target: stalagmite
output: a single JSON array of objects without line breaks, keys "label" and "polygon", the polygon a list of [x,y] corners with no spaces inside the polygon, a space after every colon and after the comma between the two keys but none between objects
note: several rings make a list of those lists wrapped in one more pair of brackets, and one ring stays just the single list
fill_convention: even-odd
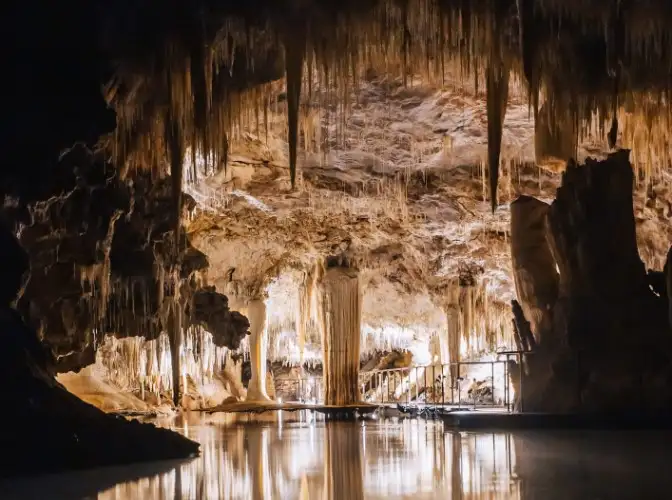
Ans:
[{"label": "stalagmite", "polygon": [[546,217],[550,206],[536,199],[522,195],[511,203],[511,250],[513,274],[517,296],[525,317],[530,323],[532,331],[538,343],[542,332],[548,333],[552,328],[552,312],[558,293],[559,279],[554,260],[546,239]]},{"label": "stalagmite", "polygon": [[[599,163],[589,159],[582,168],[571,163],[563,175],[563,182],[548,213],[549,244],[560,273],[560,297],[607,297],[619,300],[627,300],[631,295],[644,289],[646,272],[638,252],[633,204],[633,172],[628,159],[629,151],[620,151],[609,156],[607,161]],[[581,193],[579,199],[575,193]]]},{"label": "stalagmite", "polygon": [[251,378],[249,382],[246,401],[261,402],[270,401],[266,388],[266,379],[267,371],[266,360],[267,356],[266,327],[266,307],[263,299],[251,299],[247,306],[247,313],[250,324],[250,354]]},{"label": "stalagmite", "polygon": [[356,403],[359,399],[359,369],[360,347],[361,295],[358,272],[350,268],[334,267],[327,270],[318,283],[318,310],[322,339],[325,395],[324,400],[326,405],[336,405],[341,406]]}]

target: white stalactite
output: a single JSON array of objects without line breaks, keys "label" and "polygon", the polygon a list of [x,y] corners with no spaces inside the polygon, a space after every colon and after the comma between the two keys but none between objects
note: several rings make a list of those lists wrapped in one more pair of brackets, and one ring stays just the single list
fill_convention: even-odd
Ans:
[{"label": "white stalactite", "polygon": [[319,321],[322,337],[325,398],[325,404],[342,406],[359,402],[359,380],[360,332],[362,296],[357,272],[347,268],[330,268],[321,278],[318,287],[318,303]]},{"label": "white stalactite", "polygon": [[266,326],[266,306],[263,299],[253,299],[248,302],[247,309],[247,314],[250,324],[250,353],[251,375],[246,400],[252,402],[265,402],[270,401],[266,388],[267,369],[266,364],[267,357]]}]

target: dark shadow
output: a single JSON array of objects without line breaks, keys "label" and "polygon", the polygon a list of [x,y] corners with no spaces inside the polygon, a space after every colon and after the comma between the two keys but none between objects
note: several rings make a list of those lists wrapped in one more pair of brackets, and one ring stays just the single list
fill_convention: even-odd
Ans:
[{"label": "dark shadow", "polygon": [[672,454],[669,444],[672,433],[647,431],[617,432],[585,431],[568,431],[546,432],[530,431],[513,434],[513,440],[516,466],[515,471],[520,482],[521,500],[592,499],[629,500],[638,498],[655,499],[669,498],[672,490],[672,477],[669,473],[669,465]]},{"label": "dark shadow", "polygon": [[174,460],[121,466],[105,467],[86,471],[44,475],[42,476],[0,480],[0,497],[4,500],[42,500],[48,498],[52,500],[72,500],[96,498],[98,494],[118,484],[137,481],[147,478],[151,478],[174,471],[179,474],[181,467],[197,459],[189,460]]}]

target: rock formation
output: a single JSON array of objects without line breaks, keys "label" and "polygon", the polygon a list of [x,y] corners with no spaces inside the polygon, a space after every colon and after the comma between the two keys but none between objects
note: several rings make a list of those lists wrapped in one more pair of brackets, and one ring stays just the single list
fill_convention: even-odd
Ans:
[{"label": "rock formation", "polygon": [[[627,151],[618,151],[602,162],[588,161],[582,166],[570,163],[556,197],[546,216],[546,237],[560,276],[557,300],[552,301],[552,287],[528,287],[527,283],[553,283],[552,267],[540,236],[539,225],[530,225],[512,238],[512,259],[520,264],[533,254],[527,250],[536,244],[536,254],[544,264],[531,279],[516,281],[524,318],[517,314],[518,330],[532,329],[537,340],[531,352],[523,355],[525,365],[522,378],[516,391],[526,411],[637,411],[652,412],[672,410],[672,337],[667,317],[668,301],[648,287],[647,274],[638,253],[633,212],[633,174]],[[548,304],[549,318],[540,318],[531,304]],[[519,200],[518,205],[541,206],[530,200]]]},{"label": "rock formation", "polygon": [[[83,146],[77,146],[64,155],[43,191],[31,198],[8,197],[5,206],[5,217],[14,227],[30,257],[30,276],[19,303],[19,309],[40,332],[43,339],[54,351],[58,372],[77,370],[94,362],[96,350],[106,334],[120,338],[140,336],[148,340],[156,339],[164,331],[174,330],[174,321],[177,316],[184,318],[182,329],[203,328],[212,334],[215,345],[237,349],[249,326],[246,317],[229,310],[227,298],[206,285],[208,258],[191,246],[187,237],[182,234],[177,248],[174,242],[174,214],[169,179],[152,178],[149,174],[139,174],[130,181],[122,181],[109,165]],[[181,216],[187,218],[194,201],[185,196]]]},{"label": "rock formation", "polygon": [[549,206],[533,197],[521,196],[511,203],[511,249],[513,277],[518,299],[523,309],[525,316],[531,324],[532,331],[538,342],[541,331],[548,331],[552,324],[552,308],[557,298],[559,280],[554,261],[546,240],[546,218]]},{"label": "rock formation", "polygon": [[104,413],[66,391],[54,378],[54,359],[51,351],[43,346],[34,330],[26,325],[10,304],[17,299],[23,281],[28,269],[28,258],[14,236],[5,227],[0,232],[0,246],[2,283],[0,287],[0,319],[2,347],[0,351],[0,379],[3,383],[6,404],[3,410],[0,441],[5,458],[0,475],[51,472],[69,469],[127,463],[138,461],[188,457],[197,453],[199,445],[175,433],[146,424],[131,422]]}]

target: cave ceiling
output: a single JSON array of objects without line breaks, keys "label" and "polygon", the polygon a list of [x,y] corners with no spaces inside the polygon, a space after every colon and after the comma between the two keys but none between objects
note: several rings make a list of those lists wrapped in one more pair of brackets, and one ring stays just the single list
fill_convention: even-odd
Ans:
[{"label": "cave ceiling", "polygon": [[[107,141],[118,165],[129,172],[139,168],[171,173],[175,193],[185,190],[198,203],[184,226],[193,244],[210,258],[210,280],[223,289],[231,271],[250,288],[266,286],[270,279],[287,270],[306,270],[325,255],[344,255],[362,270],[367,289],[439,297],[456,281],[475,278],[495,299],[505,303],[513,297],[508,236],[509,202],[521,193],[552,201],[566,158],[604,155],[616,147],[630,148],[637,175],[635,202],[640,253],[649,267],[661,268],[672,236],[671,207],[670,86],[672,79],[672,4],[664,1],[598,1],[523,0],[513,1],[385,0],[321,2],[307,0],[287,2],[199,2],[200,10],[179,2],[149,24],[150,4],[136,4],[121,16],[107,19],[106,48],[119,65],[105,90],[108,103],[117,111],[117,128]],[[546,135],[561,140],[552,148]]]}]

